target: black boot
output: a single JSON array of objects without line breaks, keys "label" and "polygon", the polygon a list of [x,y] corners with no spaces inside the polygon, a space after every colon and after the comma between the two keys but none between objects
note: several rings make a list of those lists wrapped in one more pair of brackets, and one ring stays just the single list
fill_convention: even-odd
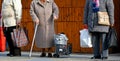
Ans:
[{"label": "black boot", "polygon": [[91,59],[101,59],[101,56],[93,56],[95,57],[91,57]]},{"label": "black boot", "polygon": [[40,57],[46,57],[46,53],[42,52],[44,53],[41,53]]},{"label": "black boot", "polygon": [[21,49],[17,47],[15,48],[14,49],[14,56],[21,56]]},{"label": "black boot", "polygon": [[48,53],[48,57],[52,57],[52,53]]},{"label": "black boot", "polygon": [[8,53],[7,56],[13,57],[13,54]]}]

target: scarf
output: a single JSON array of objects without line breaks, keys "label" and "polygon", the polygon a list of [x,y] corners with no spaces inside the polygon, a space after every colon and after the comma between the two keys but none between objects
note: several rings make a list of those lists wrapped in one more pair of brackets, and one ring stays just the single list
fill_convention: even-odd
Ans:
[{"label": "scarf", "polygon": [[92,0],[96,3],[96,7],[99,7],[100,3],[99,5],[99,0]]},{"label": "scarf", "polygon": [[99,10],[99,5],[100,7],[99,0],[93,0],[93,12],[98,12]]}]

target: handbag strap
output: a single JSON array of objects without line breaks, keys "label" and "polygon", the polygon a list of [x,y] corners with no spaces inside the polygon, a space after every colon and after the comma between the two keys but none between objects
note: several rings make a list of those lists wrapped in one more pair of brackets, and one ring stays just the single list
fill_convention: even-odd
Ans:
[{"label": "handbag strap", "polygon": [[108,14],[107,2],[107,0],[105,0],[105,5],[106,11]]},{"label": "handbag strap", "polygon": [[18,25],[16,25],[16,29],[19,29],[24,27],[20,24]]},{"label": "handbag strap", "polygon": [[0,18],[0,27],[4,26],[2,24],[2,18]]}]

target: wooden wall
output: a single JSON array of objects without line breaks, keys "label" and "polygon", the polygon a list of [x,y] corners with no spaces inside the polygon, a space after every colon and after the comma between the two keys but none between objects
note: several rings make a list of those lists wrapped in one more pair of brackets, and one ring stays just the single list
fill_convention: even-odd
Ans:
[{"label": "wooden wall", "polygon": [[[69,39],[68,43],[72,43],[73,51],[74,52],[92,52],[91,49],[81,48],[80,49],[79,35],[80,37],[79,30],[81,30],[83,27],[82,21],[83,19],[84,3],[86,2],[82,0],[63,0],[65,1],[61,0],[55,0],[55,1],[59,8],[60,12],[59,18],[56,22],[55,20],[55,27],[56,33],[63,32],[67,35]],[[22,0],[23,8],[23,13],[22,22],[25,27],[27,27],[28,30],[29,28],[29,32],[30,44],[28,46],[24,47],[23,46],[23,50],[30,50],[30,47],[33,35],[33,23],[29,14],[29,10],[30,6],[29,7],[31,0],[27,1],[26,0],[24,1]],[[40,51],[40,49],[34,46],[34,51]]]},{"label": "wooden wall", "polygon": [[119,50],[120,46],[120,0],[114,0],[115,10],[115,24],[114,28],[116,29],[117,33],[118,42],[116,43],[118,43],[118,47],[114,49],[113,47],[113,52],[120,52],[120,48]]},{"label": "wooden wall", "polygon": [[[80,45],[80,34],[79,32],[82,28],[83,30],[83,14],[84,10],[85,0],[55,0],[55,1],[59,8],[60,12],[59,18],[56,22],[55,20],[55,27],[56,33],[63,32],[67,35],[69,39],[68,43],[72,43],[73,50],[71,51],[75,52],[88,53],[92,53],[92,48],[81,48]],[[33,32],[34,32],[33,24],[30,14],[29,15],[30,4],[32,0],[22,0],[23,8],[22,22],[23,26],[27,28],[28,29],[28,33],[30,41],[28,45],[24,47],[22,47],[22,50],[25,51],[29,51],[32,43]],[[119,32],[120,28],[120,24],[119,26],[120,21],[119,21],[120,19],[119,14],[120,16],[120,11],[119,13],[120,7],[119,9],[120,3],[119,3],[120,1],[118,0],[114,0],[115,2],[115,18],[116,22],[115,27],[117,29],[118,35],[118,39],[120,36]],[[40,51],[40,49],[35,46],[34,47],[33,51]],[[119,43],[120,45],[120,41],[118,41]],[[1,4],[0,5],[1,7]],[[0,1],[1,2],[1,0]]]}]

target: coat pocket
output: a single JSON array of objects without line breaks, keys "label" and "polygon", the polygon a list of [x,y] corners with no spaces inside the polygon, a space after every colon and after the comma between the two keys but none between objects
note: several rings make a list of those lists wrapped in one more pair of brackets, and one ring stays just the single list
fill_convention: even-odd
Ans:
[{"label": "coat pocket", "polygon": [[2,17],[4,18],[8,17],[12,17],[14,13],[13,14],[13,10],[12,7],[5,7],[7,8],[3,8],[2,11]]}]

